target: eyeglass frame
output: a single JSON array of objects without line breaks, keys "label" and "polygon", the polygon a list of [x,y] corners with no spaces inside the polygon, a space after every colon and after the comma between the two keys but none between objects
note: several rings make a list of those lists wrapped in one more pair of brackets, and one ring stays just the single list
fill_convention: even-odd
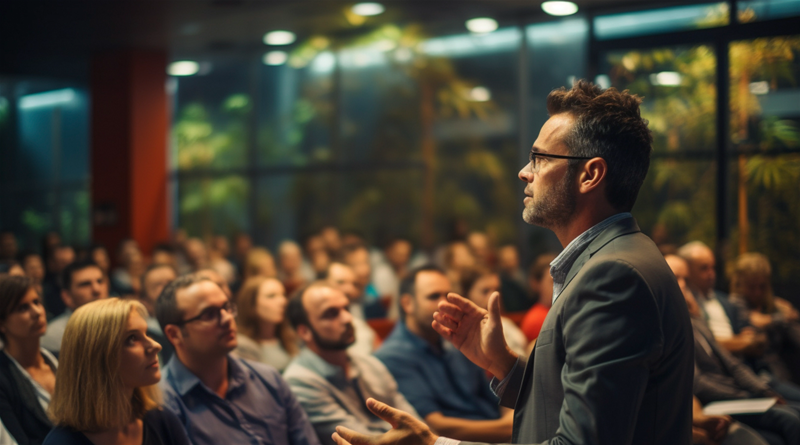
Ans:
[{"label": "eyeglass frame", "polygon": [[202,320],[202,318],[207,311],[212,308],[216,309],[216,313],[215,318],[218,326],[221,325],[222,316],[221,312],[224,310],[229,313],[232,317],[236,317],[238,313],[238,308],[235,302],[228,301],[222,306],[213,306],[207,307],[196,316],[185,320],[181,320],[180,322],[174,323],[177,326],[182,327],[189,323],[197,321],[202,321],[209,322],[212,320]]},{"label": "eyeglass frame", "polygon": [[536,173],[540,170],[536,166],[535,158],[538,157],[562,159],[588,160],[598,157],[596,156],[587,157],[575,156],[561,155],[545,153],[538,152],[531,150],[529,157],[529,162],[531,165],[531,171]]}]

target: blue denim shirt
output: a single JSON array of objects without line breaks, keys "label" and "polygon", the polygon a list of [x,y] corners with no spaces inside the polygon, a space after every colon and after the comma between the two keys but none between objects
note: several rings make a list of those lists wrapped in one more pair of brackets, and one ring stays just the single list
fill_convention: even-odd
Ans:
[{"label": "blue denim shirt", "polygon": [[320,445],[315,432],[299,403],[278,371],[269,366],[228,356],[229,370],[229,386],[224,400],[206,386],[174,356],[165,367],[161,384],[164,394],[164,406],[178,416],[185,428],[189,438],[194,445],[230,444],[271,445]]},{"label": "blue denim shirt", "polygon": [[393,375],[401,392],[423,419],[429,414],[440,411],[445,416],[479,420],[499,418],[499,400],[490,389],[486,374],[481,368],[474,364],[448,342],[443,342],[440,350],[433,349],[426,341],[410,332],[401,320],[381,347],[375,354],[386,366]]}]

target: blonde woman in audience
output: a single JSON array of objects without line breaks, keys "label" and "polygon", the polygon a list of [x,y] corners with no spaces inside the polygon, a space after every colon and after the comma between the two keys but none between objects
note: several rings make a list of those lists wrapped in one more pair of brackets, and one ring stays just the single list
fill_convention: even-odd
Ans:
[{"label": "blonde woman in audience", "polygon": [[260,247],[255,247],[248,252],[243,270],[243,282],[246,282],[248,279],[259,275],[273,278],[277,276],[277,272],[275,262],[273,257],[267,249]]},{"label": "blonde woman in audience", "polygon": [[14,440],[1,443],[16,443],[20,445],[41,444],[53,425],[45,414],[55,387],[58,362],[54,356],[40,346],[40,339],[48,328],[42,301],[31,280],[25,277],[12,276],[0,278],[0,334],[4,347],[0,355],[0,431],[0,437]]},{"label": "blonde woman in audience", "polygon": [[246,281],[237,295],[238,317],[237,323],[239,327],[238,346],[234,352],[238,357],[256,361],[270,365],[281,371],[286,367],[299,350],[296,335],[286,319],[286,308],[288,301],[286,297],[284,287],[278,279],[261,276],[255,276]]},{"label": "blonde woman in audience", "polygon": [[67,324],[60,355],[61,362],[57,376],[59,382],[50,405],[50,414],[55,426],[45,440],[44,445],[99,445],[138,444],[147,445],[189,445],[185,431],[175,415],[159,408],[160,394],[156,385],[161,377],[157,353],[161,350],[160,345],[146,335],[146,310],[142,304],[134,300],[107,299],[89,303],[76,310]]},{"label": "blonde woman in audience", "polygon": [[[460,284],[465,296],[481,308],[487,309],[490,296],[495,292],[500,290],[501,282],[498,274],[485,269],[478,268],[462,272]],[[528,339],[519,327],[510,319],[503,316],[501,318],[504,336],[509,347],[513,351],[519,355],[525,355],[528,347]]]}]

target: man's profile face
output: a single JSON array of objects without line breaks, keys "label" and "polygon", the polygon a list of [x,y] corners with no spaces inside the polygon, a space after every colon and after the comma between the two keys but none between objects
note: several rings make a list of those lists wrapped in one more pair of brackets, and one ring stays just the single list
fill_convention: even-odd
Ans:
[{"label": "man's profile face", "polygon": [[[307,327],[312,338],[310,340],[322,350],[344,350],[355,342],[355,334],[352,322],[353,318],[348,309],[350,301],[341,291],[330,287],[322,286],[316,286],[307,290],[303,296],[303,305],[308,316],[309,323]],[[310,341],[306,337],[304,341]]]},{"label": "man's profile face", "polygon": [[[551,229],[563,226],[570,220],[574,213],[576,205],[576,191],[573,183],[574,175],[569,168],[569,161],[565,159],[559,159],[538,157],[536,161],[538,172],[533,172],[530,161],[519,173],[519,178],[527,184],[524,190],[525,195],[524,202],[523,219],[528,223]],[[574,122],[574,118],[567,114],[563,113],[553,116],[545,123],[532,147],[533,152],[562,155],[569,155],[569,148],[563,143],[564,138]]]},{"label": "man's profile face", "polygon": [[707,294],[714,286],[716,280],[715,259],[713,253],[710,249],[703,247],[696,250],[691,257],[689,264],[689,283],[702,293]]},{"label": "man's profile face", "polygon": [[438,305],[439,301],[445,298],[447,294],[451,289],[451,284],[447,277],[438,271],[422,271],[417,274],[415,282],[415,292],[413,310],[413,314],[406,314],[414,317],[418,327],[423,330],[433,330],[431,325],[433,320],[433,315],[438,309]]},{"label": "man's profile face", "polygon": [[102,271],[97,266],[90,266],[72,273],[72,281],[69,289],[64,291],[67,295],[65,302],[70,309],[74,310],[90,302],[108,297],[108,283]]},{"label": "man's profile face", "polygon": [[675,255],[669,255],[664,258],[674,274],[681,290],[687,305],[690,315],[694,317],[700,317],[700,309],[693,295],[689,289],[687,281],[689,274],[689,268],[686,261],[682,258]]},{"label": "man's profile face", "polygon": [[329,284],[343,293],[351,301],[356,300],[360,294],[357,286],[355,273],[349,266],[339,263],[335,263],[330,266],[328,274],[328,280]]},{"label": "man's profile face", "polygon": [[[223,309],[220,313],[220,320],[207,321],[199,320],[185,324],[181,330],[182,344],[184,350],[189,354],[198,357],[221,357],[237,347],[237,327],[234,316]],[[203,280],[183,289],[178,290],[175,296],[177,307],[183,315],[183,321],[196,317],[205,311],[223,307],[228,301],[228,297],[216,283],[208,280]]]}]

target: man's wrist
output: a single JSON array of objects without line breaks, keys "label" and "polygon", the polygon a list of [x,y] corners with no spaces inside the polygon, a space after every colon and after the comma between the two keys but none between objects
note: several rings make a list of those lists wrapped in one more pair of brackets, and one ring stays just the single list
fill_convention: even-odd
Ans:
[{"label": "man's wrist", "polygon": [[492,363],[492,365],[488,371],[499,380],[503,380],[512,370],[518,359],[518,356],[510,350],[506,349],[505,353],[496,358]]}]

